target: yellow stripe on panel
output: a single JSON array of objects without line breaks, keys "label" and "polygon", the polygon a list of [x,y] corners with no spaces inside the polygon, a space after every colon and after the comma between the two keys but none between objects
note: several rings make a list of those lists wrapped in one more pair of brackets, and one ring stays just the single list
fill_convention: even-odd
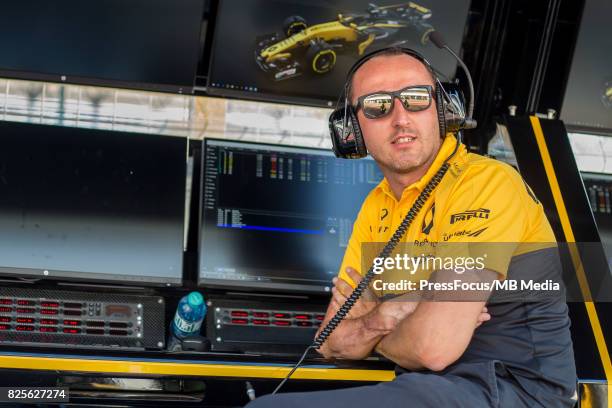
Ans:
[{"label": "yellow stripe on panel", "polygon": [[[0,367],[4,368],[63,371],[85,373],[95,373],[133,375],[165,375],[188,376],[217,377],[237,377],[283,379],[292,368],[267,365],[227,365],[223,364],[163,362],[133,361],[121,360],[95,360],[26,356],[0,356]],[[392,381],[395,377],[394,371],[382,370],[319,368],[312,368],[304,367],[297,370],[291,378],[298,379],[321,380],[374,381]]]},{"label": "yellow stripe on panel", "polygon": [[[612,364],[595,306],[592,300],[592,296],[580,256],[575,245],[570,245],[570,255],[575,268],[580,288],[585,301],[584,303],[587,311],[588,316],[602,363],[608,385],[608,407],[612,408]],[[565,237],[568,243],[576,243],[567,211],[546,143],[539,119],[535,116],[530,117],[532,126],[545,169]]]}]

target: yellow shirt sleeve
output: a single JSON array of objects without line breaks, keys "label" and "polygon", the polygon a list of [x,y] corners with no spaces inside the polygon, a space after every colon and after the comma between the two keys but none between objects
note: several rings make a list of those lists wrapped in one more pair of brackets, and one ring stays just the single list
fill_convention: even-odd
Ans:
[{"label": "yellow shirt sleeve", "polygon": [[436,256],[445,258],[449,257],[454,258],[455,264],[461,264],[462,259],[480,260],[477,264],[506,276],[509,265],[518,245],[524,240],[528,227],[531,208],[526,205],[527,193],[526,186],[521,177],[514,169],[503,163],[485,159],[483,164],[474,164],[467,169],[449,193],[440,221],[438,232],[438,246]]}]

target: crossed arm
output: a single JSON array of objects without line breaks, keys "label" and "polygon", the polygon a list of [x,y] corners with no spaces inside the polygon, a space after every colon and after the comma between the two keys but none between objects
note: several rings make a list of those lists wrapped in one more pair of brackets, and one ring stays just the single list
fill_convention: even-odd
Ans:
[{"label": "crossed arm", "polygon": [[[405,368],[414,370],[425,369],[439,371],[456,361],[466,349],[477,326],[490,319],[485,306],[486,298],[470,301],[420,301],[412,294],[407,294],[390,301],[380,302],[371,291],[367,290],[319,350],[327,358],[337,357],[351,359],[361,359],[366,357],[374,350]],[[347,281],[335,278],[332,296],[322,327],[331,319],[353,290]],[[498,277],[495,272],[485,270],[474,272],[473,279],[479,281],[492,281]],[[347,268],[347,274],[357,285],[363,277],[352,268]],[[437,281],[448,281],[457,276],[451,271],[438,273]],[[462,279],[471,278],[464,275]]]}]

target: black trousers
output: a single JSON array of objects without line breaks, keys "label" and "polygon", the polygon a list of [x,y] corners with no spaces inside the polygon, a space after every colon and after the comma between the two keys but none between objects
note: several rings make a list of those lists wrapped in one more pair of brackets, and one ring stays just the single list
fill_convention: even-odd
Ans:
[{"label": "black trousers", "polygon": [[[423,372],[415,372],[400,374],[392,381],[366,386],[335,390],[279,394],[262,396],[248,404],[246,408],[270,408],[274,407],[293,408],[446,408],[456,407],[477,408],[483,407],[516,408],[551,407],[546,403],[537,401],[514,384],[496,375],[494,362],[462,363],[443,373]],[[560,399],[553,405],[560,407],[572,406],[568,399]]]}]

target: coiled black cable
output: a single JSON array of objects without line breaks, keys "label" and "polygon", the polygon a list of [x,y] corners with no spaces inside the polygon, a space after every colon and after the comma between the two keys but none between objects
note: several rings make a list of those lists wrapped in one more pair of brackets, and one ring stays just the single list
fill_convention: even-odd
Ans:
[{"label": "coiled black cable", "polygon": [[[433,191],[443,178],[450,166],[448,163],[444,163],[438,171],[432,178],[417,198],[414,203],[389,241],[382,250],[378,257],[383,259],[389,257],[406,232],[409,227]],[[311,346],[315,349],[319,349],[333,331],[346,316],[367,287],[374,276],[374,266],[372,265],[364,277],[341,307],[336,314],[319,334]]]},{"label": "coiled black cable", "polygon": [[[299,367],[310,349],[318,350],[346,316],[368,286],[374,275],[374,265],[372,265],[361,281],[353,291],[349,297],[319,334],[310,346],[306,349],[298,362],[283,380],[275,389],[272,394],[276,393]],[[402,238],[434,190],[439,184],[450,167],[448,160],[454,155],[458,148],[459,141],[454,150],[437,172],[431,179],[417,198],[414,203],[389,241],[385,246],[379,255],[379,258],[388,258]]]}]

